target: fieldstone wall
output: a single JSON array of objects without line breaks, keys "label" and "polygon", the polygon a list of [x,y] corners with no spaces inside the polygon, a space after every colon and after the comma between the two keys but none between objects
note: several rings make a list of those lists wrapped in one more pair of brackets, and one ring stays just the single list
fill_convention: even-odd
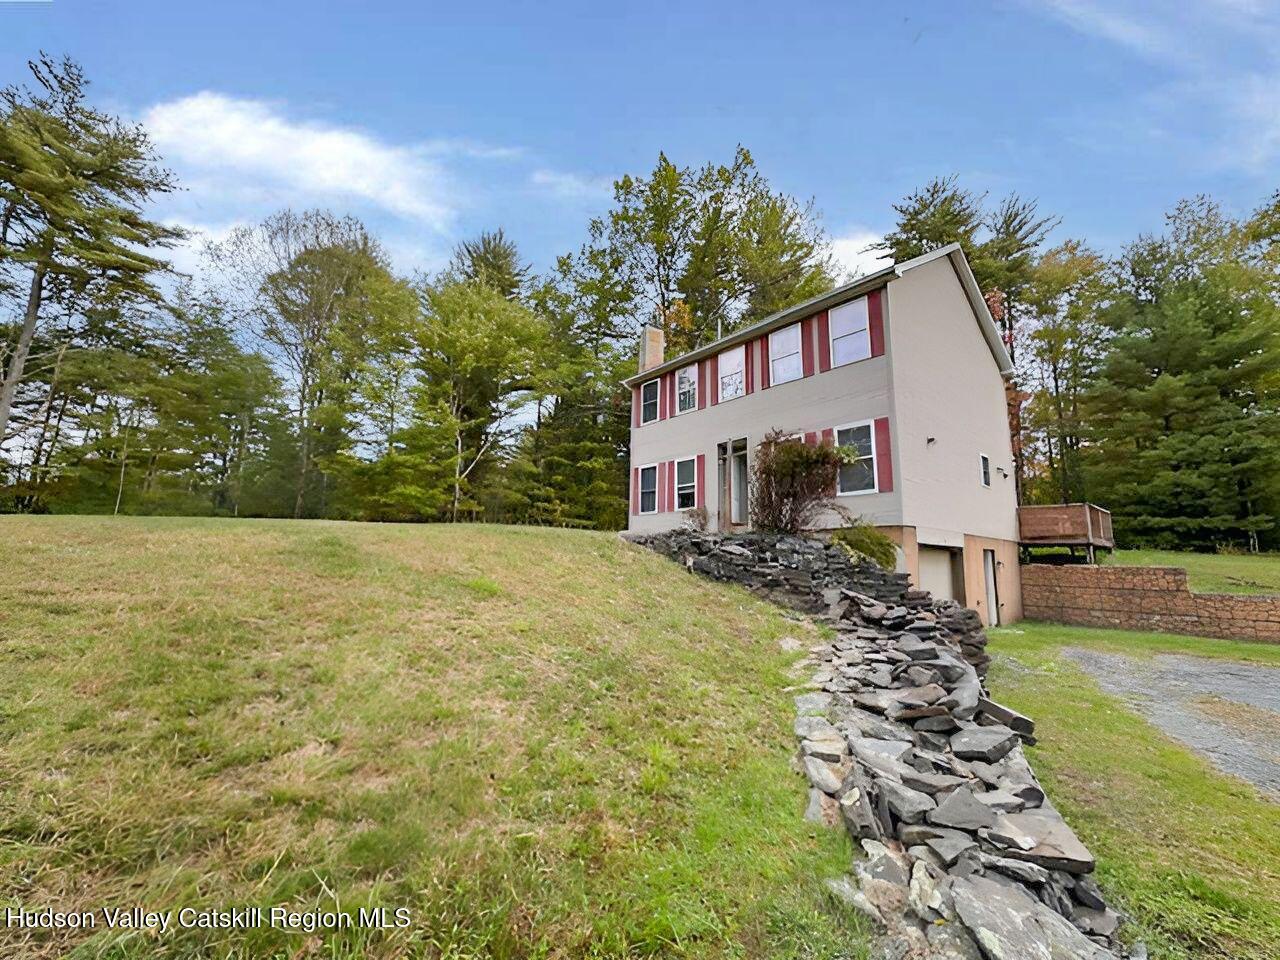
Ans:
[{"label": "fieldstone wall", "polygon": [[1280,597],[1190,593],[1185,570],[1179,568],[1033,564],[1022,567],[1024,616],[1031,619],[1076,625],[1155,631],[1280,644]]},{"label": "fieldstone wall", "polygon": [[934,602],[928,592],[911,589],[908,575],[885,570],[870,561],[856,560],[841,546],[809,538],[753,532],[727,535],[680,529],[653,535],[628,536],[634,542],[675,559],[691,571],[715,580],[739,583],[765,599],[825,619],[838,620],[849,607],[848,591],[871,597],[881,603],[911,611],[930,611],[949,643],[956,647],[981,676],[985,674],[990,659],[985,650],[987,639],[978,614],[952,601]]},{"label": "fieldstone wall", "polygon": [[[810,785],[806,819],[833,829],[846,828],[867,856],[854,860],[849,874],[827,880],[832,894],[872,919],[884,932],[873,955],[901,960],[1114,960],[1125,955],[1115,936],[1121,917],[1108,907],[1092,878],[1094,858],[1048,800],[1022,750],[1035,742],[1033,721],[991,700],[982,684],[986,639],[976,613],[906,588],[905,580],[849,560],[840,548],[816,542],[754,534],[728,537],[685,531],[638,539],[701,574],[746,585],[762,595],[810,613],[834,629],[834,639],[812,648],[801,669],[813,671],[796,701],[797,768]],[[850,586],[860,578],[875,588],[875,593]],[[1147,956],[1139,945],[1127,955],[1134,960]]]}]

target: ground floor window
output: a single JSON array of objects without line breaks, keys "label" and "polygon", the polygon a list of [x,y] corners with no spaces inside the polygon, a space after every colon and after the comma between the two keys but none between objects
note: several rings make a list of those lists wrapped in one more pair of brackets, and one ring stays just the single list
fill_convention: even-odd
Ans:
[{"label": "ground floor window", "polygon": [[657,465],[652,465],[640,468],[640,513],[657,513]]},{"label": "ground floor window", "polygon": [[836,442],[839,447],[852,449],[855,457],[851,462],[841,465],[838,476],[837,493],[848,494],[876,492],[875,467],[875,455],[872,422],[866,422],[836,429]]},{"label": "ground floor window", "polygon": [[692,458],[676,461],[676,507],[681,510],[694,508],[696,504],[696,461]]}]

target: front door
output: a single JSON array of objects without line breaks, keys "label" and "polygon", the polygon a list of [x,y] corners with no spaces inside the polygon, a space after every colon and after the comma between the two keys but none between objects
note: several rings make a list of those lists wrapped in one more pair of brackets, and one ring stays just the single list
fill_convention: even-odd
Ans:
[{"label": "front door", "polygon": [[717,451],[717,478],[718,482],[717,525],[720,530],[727,531],[747,524],[749,516],[749,478],[747,440],[743,438],[718,444]]}]

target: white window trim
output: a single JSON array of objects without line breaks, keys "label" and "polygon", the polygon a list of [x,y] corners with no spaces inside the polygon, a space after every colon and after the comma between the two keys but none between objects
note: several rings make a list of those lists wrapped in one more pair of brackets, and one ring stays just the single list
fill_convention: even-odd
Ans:
[{"label": "white window trim", "polygon": [[[675,499],[673,510],[677,512],[697,509],[698,492],[697,455],[676,458],[673,462],[674,477],[673,484]],[[694,504],[690,507],[682,507],[678,506],[681,487],[679,480],[679,465],[683,462],[693,462],[693,480],[691,484],[687,485],[692,487],[694,498]]]},{"label": "white window trim", "polygon": [[846,423],[832,428],[833,443],[839,448],[838,439],[839,430],[868,426],[870,430],[873,487],[866,490],[843,492],[839,489],[839,477],[837,473],[837,497],[861,496],[879,493],[878,452],[875,431],[875,419]]},{"label": "white window trim", "polygon": [[[640,425],[642,426],[651,423],[658,422],[660,418],[661,398],[661,378],[659,377],[641,384],[640,389]],[[644,409],[645,405],[644,394],[644,389],[650,384],[657,384],[657,396],[655,404],[655,413],[652,419],[646,420],[644,416]]]},{"label": "white window trim", "polygon": [[[873,358],[870,339],[870,306],[869,297],[865,295],[834,306],[828,309],[828,354],[831,360],[831,369],[865,361]],[[863,329],[866,333],[868,349],[868,356],[855,360],[847,361],[840,363],[836,363],[835,339],[835,325],[831,321],[830,312],[841,307],[858,301],[863,300],[867,301],[866,318],[866,325]],[[851,336],[854,334],[846,334],[842,336]]]},{"label": "white window trim", "polygon": [[[674,415],[678,416],[694,412],[698,409],[699,399],[699,373],[698,368],[699,364],[695,362],[675,371],[674,375],[675,385],[675,408]],[[680,411],[680,399],[679,378],[681,373],[688,370],[693,370],[693,404],[688,410]]]},{"label": "white window trim", "polygon": [[[804,379],[803,366],[803,342],[804,334],[802,321],[772,330],[768,335],[769,341],[769,379],[770,387],[799,380]],[[785,380],[777,380],[774,375],[774,363],[791,355],[800,358],[800,372],[798,376]],[[774,350],[774,336],[785,331],[794,330],[796,331],[796,349],[794,353],[776,354]]]},{"label": "white window trim", "polygon": [[[979,477],[980,485],[986,489],[992,489],[991,475],[994,469],[992,465],[991,459],[988,455],[979,452]],[[985,462],[986,469],[983,468]]]},{"label": "white window trim", "polygon": [[[747,365],[750,361],[746,349],[746,343],[725,349],[717,355],[717,368],[716,372],[717,378],[717,399],[719,403],[723,403],[746,396]],[[721,358],[736,351],[741,353],[743,359],[741,371],[742,383],[742,391],[726,399],[723,393],[722,388],[724,372]]]},{"label": "white window trim", "polygon": [[[659,494],[661,481],[658,469],[658,462],[636,466],[639,473],[637,480],[637,501],[639,508],[638,515],[652,515],[657,514],[660,500]],[[651,468],[655,471],[654,508],[647,511],[643,509],[643,487],[641,479],[644,471]]]}]

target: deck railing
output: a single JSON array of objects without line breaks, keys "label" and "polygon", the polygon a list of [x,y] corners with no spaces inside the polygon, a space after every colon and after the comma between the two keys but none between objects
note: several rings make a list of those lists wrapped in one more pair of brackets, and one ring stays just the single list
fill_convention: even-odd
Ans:
[{"label": "deck railing", "polygon": [[1019,508],[1019,537],[1021,544],[1029,546],[1081,546],[1115,548],[1110,512],[1093,504],[1076,503],[1072,504],[1023,506]]}]

